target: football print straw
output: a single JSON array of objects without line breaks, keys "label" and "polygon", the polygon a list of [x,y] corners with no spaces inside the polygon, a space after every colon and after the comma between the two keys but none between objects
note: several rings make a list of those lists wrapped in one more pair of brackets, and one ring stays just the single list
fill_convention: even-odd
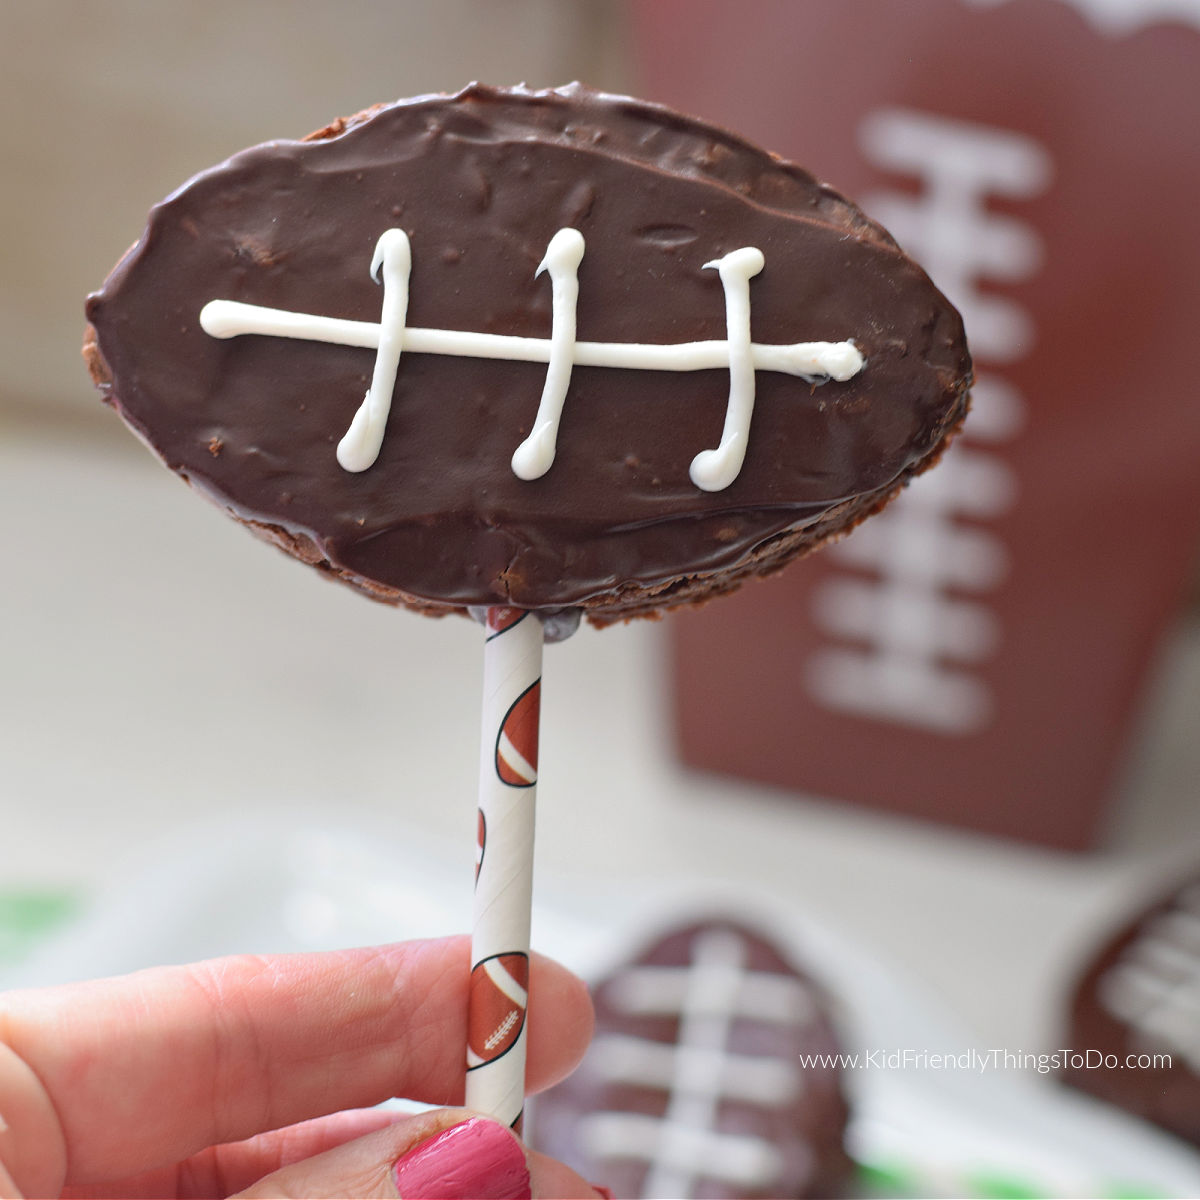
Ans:
[{"label": "football print straw", "polygon": [[543,628],[538,616],[515,608],[489,607],[486,612],[477,854],[468,1025],[466,1105],[520,1131],[524,1101],[532,878]]}]

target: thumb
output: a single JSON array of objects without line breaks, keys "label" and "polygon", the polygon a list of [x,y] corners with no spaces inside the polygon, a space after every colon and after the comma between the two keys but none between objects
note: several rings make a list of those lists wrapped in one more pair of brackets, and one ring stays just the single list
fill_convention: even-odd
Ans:
[{"label": "thumb", "polygon": [[502,1124],[461,1109],[439,1109],[415,1115],[313,1157],[289,1165],[265,1177],[236,1196],[247,1198],[305,1197],[310,1199],[375,1197],[408,1200],[511,1200],[553,1197],[557,1200],[587,1200],[604,1195],[562,1164],[527,1150],[511,1130]]}]

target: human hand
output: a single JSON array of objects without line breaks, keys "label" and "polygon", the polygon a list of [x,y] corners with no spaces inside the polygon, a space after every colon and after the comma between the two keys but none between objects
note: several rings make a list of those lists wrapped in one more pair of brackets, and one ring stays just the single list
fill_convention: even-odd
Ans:
[{"label": "human hand", "polygon": [[[594,1197],[598,1193],[565,1166],[523,1149],[508,1129],[462,1110],[443,1107],[413,1116],[371,1107],[395,1095],[444,1107],[462,1103],[470,945],[465,937],[340,952],[270,957],[242,956],[0,996],[0,1196],[140,1197],[259,1196],[352,1197]],[[592,1009],[583,984],[563,968],[535,954],[530,967],[536,1013],[529,1026],[527,1087],[534,1092],[567,1075],[583,1053],[591,1033]]]}]

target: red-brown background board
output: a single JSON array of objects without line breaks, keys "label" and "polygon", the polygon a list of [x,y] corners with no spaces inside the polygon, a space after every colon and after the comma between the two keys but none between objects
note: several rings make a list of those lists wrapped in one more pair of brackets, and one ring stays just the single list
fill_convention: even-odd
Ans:
[{"label": "red-brown background board", "polygon": [[[701,611],[672,617],[681,752],[688,763],[798,789],[1069,848],[1092,842],[1117,779],[1157,647],[1182,597],[1200,538],[1200,416],[1194,327],[1200,316],[1200,146],[1192,129],[1200,108],[1200,24],[1154,19],[1155,0],[811,0],[795,3],[658,0],[633,6],[640,93],[715,121],[809,167],[877,215],[963,309],[980,379],[977,410],[946,462],[843,544]],[[887,695],[845,674],[890,672]]]}]

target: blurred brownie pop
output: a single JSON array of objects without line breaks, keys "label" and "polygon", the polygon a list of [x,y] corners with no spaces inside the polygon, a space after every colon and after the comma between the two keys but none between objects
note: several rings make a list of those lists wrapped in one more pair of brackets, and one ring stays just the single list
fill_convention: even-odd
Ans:
[{"label": "blurred brownie pop", "polygon": [[1098,950],[1079,978],[1070,1005],[1063,1076],[1066,1082],[1152,1122],[1200,1147],[1200,875],[1194,875],[1135,915]]},{"label": "blurred brownie pop", "polygon": [[842,1143],[848,1115],[837,1061],[841,1047],[828,997],[766,933],[732,918],[700,915],[693,921],[659,933],[595,983],[596,1037],[578,1071],[534,1102],[531,1135],[536,1149],[569,1162],[625,1197],[819,1197],[845,1194],[854,1171]]},{"label": "blurred brownie pop", "polygon": [[937,459],[965,415],[972,369],[958,313],[880,226],[814,176],[722,130],[654,105],[574,86],[542,91],[471,86],[456,95],[428,96],[369,109],[300,140],[266,143],[199,174],[152,210],[145,232],[87,303],[86,363],[104,397],[167,465],[257,535],[368,596],[434,615],[475,610],[487,620],[477,915],[473,1005],[489,1014],[472,1033],[471,1078],[506,1077],[497,1099],[467,1096],[506,1120],[519,1121],[542,627],[561,637],[582,615],[598,626],[710,598],[775,569],[865,519]]}]

